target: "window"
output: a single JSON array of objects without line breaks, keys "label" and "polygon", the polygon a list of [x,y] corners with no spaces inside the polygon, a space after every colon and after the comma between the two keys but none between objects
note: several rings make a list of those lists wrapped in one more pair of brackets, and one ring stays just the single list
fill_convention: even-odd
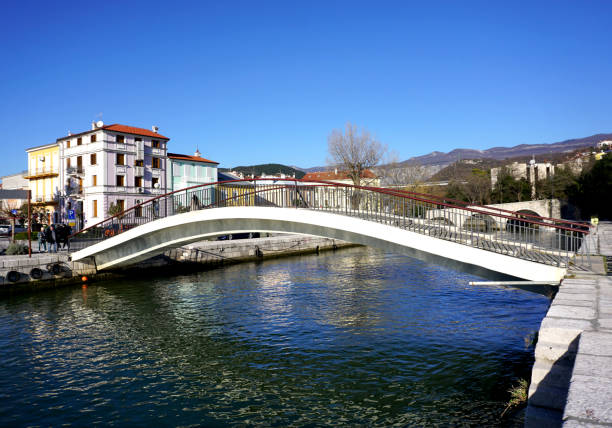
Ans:
[{"label": "window", "polygon": [[90,142],[95,142],[97,141],[97,137],[96,134],[92,134],[90,138]]},{"label": "window", "polygon": [[136,137],[135,140],[135,142],[142,142],[142,138],[140,137]]},{"label": "window", "polygon": [[82,156],[78,156],[77,159],[77,167],[80,169],[82,169],[83,164],[82,160]]},{"label": "window", "polygon": [[71,144],[70,140],[67,140],[66,143],[66,148],[70,148],[70,144]]},{"label": "window", "polygon": [[[82,144],[82,137],[78,137],[77,140],[77,146],[83,145]],[[93,138],[92,141],[95,141],[95,135],[93,135],[92,138]]]},{"label": "window", "polygon": [[97,186],[97,175],[93,175],[92,178],[92,186]]},{"label": "window", "polygon": [[125,201],[123,200],[118,200],[117,199],[116,204],[120,209],[122,211],[126,210],[125,209]]},{"label": "window", "polygon": [[152,140],[152,147],[155,148],[160,148],[160,141],[158,140]]},{"label": "window", "polygon": [[97,163],[97,155],[95,153],[90,155],[90,165],[96,165]]},{"label": "window", "polygon": [[116,165],[125,165],[125,155],[123,154],[117,153],[116,156]]},{"label": "window", "polygon": [[143,178],[140,176],[136,176],[134,180],[134,186],[137,187],[142,187]]},{"label": "window", "polygon": [[125,137],[122,135],[117,135],[116,138],[116,142],[119,143],[124,143],[125,141]]},{"label": "window", "polygon": [[152,180],[152,187],[155,188],[159,188],[155,186],[159,184],[159,178],[157,177],[153,177]]},{"label": "window", "polygon": [[84,179],[80,178],[78,180],[78,189],[79,193],[82,193],[83,191],[83,180]]},{"label": "window", "polygon": [[144,165],[144,160],[135,160],[135,166],[138,167],[143,167]]},{"label": "window", "polygon": [[93,200],[92,203],[92,215],[93,217],[97,217],[97,200]]},{"label": "window", "polygon": [[155,157],[153,157],[152,160],[152,168],[156,168],[159,169],[160,167],[160,159]]},{"label": "window", "polygon": [[70,158],[67,158],[66,161],[66,167],[69,168],[71,167],[71,162]]},{"label": "window", "polygon": [[137,217],[142,217],[142,206],[139,205],[143,202],[142,201],[138,199],[136,200],[135,201],[135,206],[134,210],[136,218]]},{"label": "window", "polygon": [[172,169],[172,173],[173,177],[180,177],[182,174],[182,169],[180,164],[174,164]]},{"label": "window", "polygon": [[188,178],[191,176],[191,172],[192,170],[191,165],[184,165],[184,176]]},{"label": "window", "polygon": [[125,176],[123,175],[117,175],[116,178],[116,186],[124,186],[125,184]]}]

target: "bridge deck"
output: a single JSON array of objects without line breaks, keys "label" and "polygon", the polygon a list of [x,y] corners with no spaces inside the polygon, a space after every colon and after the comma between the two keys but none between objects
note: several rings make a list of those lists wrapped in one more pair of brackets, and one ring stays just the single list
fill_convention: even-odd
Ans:
[{"label": "bridge deck", "polygon": [[582,247],[589,242],[582,238],[588,234],[588,227],[563,220],[542,218],[485,207],[461,206],[450,204],[442,198],[424,199],[422,195],[377,188],[362,188],[326,182],[302,182],[293,179],[265,184],[265,180],[250,181],[241,179],[240,183],[215,183],[182,190],[149,200],[122,213],[84,230],[75,236],[74,244],[83,247],[104,240],[122,232],[158,219],[186,212],[218,207],[256,207],[299,208],[354,217],[474,248],[505,255],[536,263],[561,267],[567,267],[575,262],[576,250],[589,254]]}]

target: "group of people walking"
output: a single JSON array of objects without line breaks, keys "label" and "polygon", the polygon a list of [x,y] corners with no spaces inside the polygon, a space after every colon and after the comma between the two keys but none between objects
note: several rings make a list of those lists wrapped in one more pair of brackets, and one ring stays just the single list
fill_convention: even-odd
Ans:
[{"label": "group of people walking", "polygon": [[43,227],[38,233],[38,248],[39,252],[48,252],[53,253],[57,252],[61,244],[63,244],[63,248],[70,248],[70,243],[68,237],[71,232],[70,226],[62,224],[53,224]]}]

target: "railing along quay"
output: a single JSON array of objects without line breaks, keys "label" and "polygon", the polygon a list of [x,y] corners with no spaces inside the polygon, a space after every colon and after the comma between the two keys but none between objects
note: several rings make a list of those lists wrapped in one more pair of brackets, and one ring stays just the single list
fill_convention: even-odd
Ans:
[{"label": "railing along quay", "polygon": [[81,249],[146,223],[162,218],[190,211],[233,206],[262,206],[317,210],[364,219],[461,244],[545,264],[566,267],[571,264],[581,266],[589,265],[586,235],[590,232],[588,224],[558,219],[537,217],[532,215],[480,206],[469,206],[462,202],[434,196],[400,190],[340,184],[334,182],[291,179],[266,178],[253,180],[246,179],[212,183],[190,187],[155,197],[85,229],[71,236],[73,249]]}]

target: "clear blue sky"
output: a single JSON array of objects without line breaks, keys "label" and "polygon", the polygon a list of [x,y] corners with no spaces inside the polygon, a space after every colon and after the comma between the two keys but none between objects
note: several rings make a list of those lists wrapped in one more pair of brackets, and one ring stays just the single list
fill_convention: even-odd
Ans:
[{"label": "clear blue sky", "polygon": [[285,1],[197,2],[166,1],[42,2],[4,0],[0,17],[0,135],[1,141],[0,176],[26,169],[25,148],[50,142],[68,133],[85,131],[101,112],[104,122],[146,127],[158,124],[161,133],[171,138],[169,151],[192,154],[197,145],[203,155],[228,167],[269,161],[306,167],[326,164],[328,134],[348,121],[367,128],[404,159],[429,152],[556,141],[612,131],[612,30],[612,1],[452,1],[429,2]]}]

